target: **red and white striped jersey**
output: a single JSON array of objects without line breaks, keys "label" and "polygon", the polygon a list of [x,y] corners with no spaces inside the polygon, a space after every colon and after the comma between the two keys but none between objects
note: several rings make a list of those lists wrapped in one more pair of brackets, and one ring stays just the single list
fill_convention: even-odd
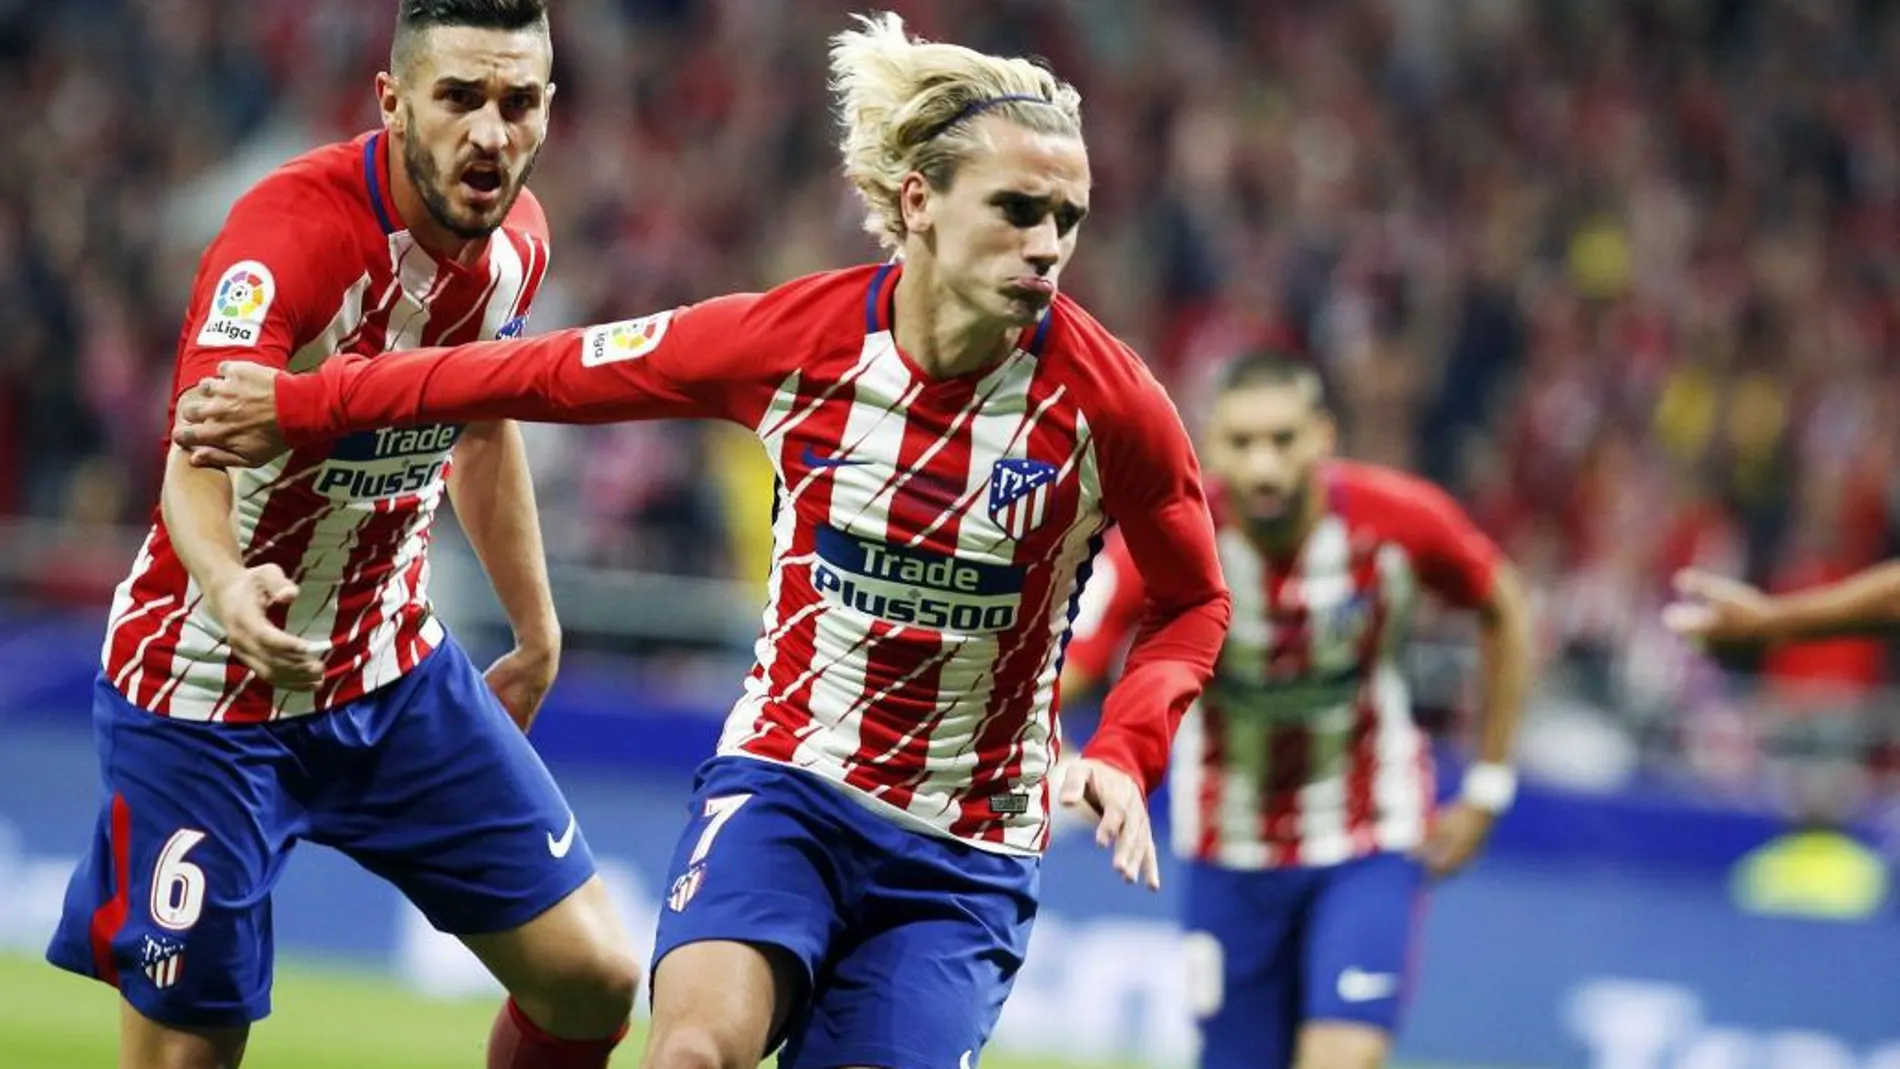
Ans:
[{"label": "red and white striped jersey", "polygon": [[[247,564],[277,563],[301,589],[293,604],[273,610],[273,621],[294,634],[328,643],[323,681],[311,692],[277,691],[254,676],[236,657],[171,544],[160,511],[111,607],[103,655],[106,676],[130,701],[157,714],[201,721],[250,722],[311,713],[353,700],[400,677],[443,638],[427,598],[429,526],[442,497],[459,424],[378,428],[306,446],[259,468],[232,472],[235,531]],[[388,186],[390,155],[384,135],[373,134],[313,151],[284,164],[239,199],[201,261],[179,344],[173,398],[215,372],[220,360],[241,358],[299,372],[313,370],[337,352],[372,356],[390,350],[518,334],[548,265],[549,242],[540,207],[526,190],[479,260],[467,267],[433,257],[401,226]]]},{"label": "red and white striped jersey", "polygon": [[[1443,492],[1421,480],[1387,469],[1335,460],[1321,476],[1329,507],[1293,558],[1269,560],[1237,526],[1220,527],[1219,558],[1234,600],[1234,617],[1214,679],[1183,724],[1174,755],[1170,785],[1172,840],[1180,856],[1240,869],[1333,864],[1379,851],[1404,851],[1418,844],[1432,815],[1434,789],[1429,745],[1413,720],[1410,693],[1398,662],[1421,587],[1458,607],[1477,607],[1488,600],[1499,551]],[[1089,585],[1068,656],[1077,669],[1094,676],[1107,669],[1140,613],[1146,572],[1112,543]]]},{"label": "red and white striped jersey", "polygon": [[1121,766],[1150,788],[1161,779],[1174,726],[1211,671],[1228,612],[1195,459],[1172,404],[1135,355],[1065,297],[992,368],[958,378],[932,379],[894,344],[890,303],[902,268],[891,264],[814,275],[765,293],[724,297],[641,319],[509,342],[346,362],[278,381],[279,421],[292,444],[368,423],[499,416],[577,422],[680,416],[729,419],[755,429],[779,475],[774,563],[755,666],[728,721],[719,750],[814,771],[896,821],[1003,853],[1039,852],[1048,834],[1059,664],[1076,598],[1103,529],[1113,517],[1150,578],[1153,610],[1089,755]]}]

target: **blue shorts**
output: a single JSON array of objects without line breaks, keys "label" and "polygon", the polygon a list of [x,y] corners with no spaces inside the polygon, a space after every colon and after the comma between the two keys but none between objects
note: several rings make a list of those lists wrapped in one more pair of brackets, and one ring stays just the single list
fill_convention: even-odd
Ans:
[{"label": "blue shorts", "polygon": [[673,949],[699,941],[728,940],[781,948],[802,966],[804,988],[784,1030],[780,1069],[827,1069],[858,1064],[898,1069],[969,1069],[987,1041],[1022,962],[1037,905],[1040,864],[1036,859],[1000,855],[902,827],[851,799],[844,789],[796,769],[741,757],[720,757],[700,767],[687,826],[672,861],[656,939],[653,968]]},{"label": "blue shorts", "polygon": [[1190,998],[1201,1031],[1201,1069],[1259,1069],[1292,1064],[1299,1026],[1312,1021],[1352,1021],[1395,1032],[1411,983],[1411,945],[1422,898],[1423,869],[1405,855],[1384,853],[1333,866],[1255,871],[1192,863],[1185,867],[1184,922]]},{"label": "blue shorts", "polygon": [[60,922],[46,956],[54,965],[114,984],[137,1011],[161,1023],[186,1027],[236,1026],[267,1016],[272,975],[271,893],[295,844],[303,839],[335,847],[400,889],[438,929],[461,935],[510,930],[557,904],[593,875],[594,861],[554,780],[461,649],[447,640],[408,674],[365,697],[324,713],[259,724],[221,724],[159,718],[131,704],[102,677],[95,683],[93,721],[107,795],[89,852],[71,877]]}]

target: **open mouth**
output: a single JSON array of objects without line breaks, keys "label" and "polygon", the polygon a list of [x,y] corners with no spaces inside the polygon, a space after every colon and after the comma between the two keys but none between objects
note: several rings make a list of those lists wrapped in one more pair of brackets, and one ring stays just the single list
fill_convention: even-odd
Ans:
[{"label": "open mouth", "polygon": [[502,175],[499,169],[485,165],[475,165],[463,171],[460,184],[473,195],[473,199],[486,200],[491,199],[498,194],[502,186]]}]

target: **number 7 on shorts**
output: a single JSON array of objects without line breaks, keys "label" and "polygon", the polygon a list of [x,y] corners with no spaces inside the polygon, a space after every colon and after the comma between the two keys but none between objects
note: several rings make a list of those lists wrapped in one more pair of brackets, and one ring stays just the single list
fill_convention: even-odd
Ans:
[{"label": "number 7 on shorts", "polygon": [[707,819],[707,823],[701,834],[687,865],[697,865],[707,857],[717,836],[727,821],[753,796],[749,794],[733,794],[706,799],[702,813]]}]

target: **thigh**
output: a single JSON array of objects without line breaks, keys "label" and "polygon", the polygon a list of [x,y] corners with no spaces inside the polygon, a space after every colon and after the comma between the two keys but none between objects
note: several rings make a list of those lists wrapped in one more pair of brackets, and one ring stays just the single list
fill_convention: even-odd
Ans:
[{"label": "thigh", "polygon": [[1356,1022],[1391,1032],[1396,1030],[1410,980],[1411,951],[1417,919],[1422,905],[1423,869],[1415,860],[1399,854],[1378,854],[1326,870],[1315,898],[1307,937],[1305,1017],[1310,1020]]},{"label": "thigh", "polygon": [[686,824],[669,865],[650,971],[655,978],[653,994],[657,1024],[667,957],[681,948],[700,943],[724,942],[776,949],[774,959],[795,962],[800,1000],[844,923],[847,887],[855,883],[856,857],[823,793],[829,789],[792,770],[742,757],[720,757],[707,762],[698,773]]},{"label": "thigh", "polygon": [[1000,855],[904,829],[847,801],[855,810],[872,857],[863,891],[850,913],[848,926],[818,975],[806,1015],[793,1022],[780,1063],[782,1069],[833,1069],[840,1066],[876,1066],[888,1069],[967,1069],[979,1060],[1023,961],[1036,909],[1039,865],[1034,859]]},{"label": "thigh", "polygon": [[399,681],[325,717],[323,759],[311,767],[311,839],[334,846],[400,889],[438,929],[461,937],[503,932],[522,926],[564,900],[595,874],[594,859],[567,801],[528,740],[508,716],[459,645],[448,640]]},{"label": "thigh", "polygon": [[143,1019],[178,1028],[216,1029],[243,1026],[268,1014],[272,967],[270,896],[301,826],[300,813],[278,783],[283,749],[264,726],[207,724],[156,717],[130,704],[103,680],[96,685],[94,715],[106,793],[90,848],[70,880],[61,919],[47,954],[53,964],[113,984]]},{"label": "thigh", "polygon": [[642,1066],[694,1065],[755,1066],[766,1056],[801,998],[806,985],[804,964],[781,947],[714,939],[679,945],[661,959],[652,986],[652,1016]]},{"label": "thigh", "polygon": [[1200,1069],[1258,1069],[1291,1064],[1299,1023],[1301,981],[1300,934],[1306,919],[1306,893],[1311,879],[1304,870],[1240,871],[1193,862],[1184,868],[1183,955],[1189,1000],[1200,1038]]}]

